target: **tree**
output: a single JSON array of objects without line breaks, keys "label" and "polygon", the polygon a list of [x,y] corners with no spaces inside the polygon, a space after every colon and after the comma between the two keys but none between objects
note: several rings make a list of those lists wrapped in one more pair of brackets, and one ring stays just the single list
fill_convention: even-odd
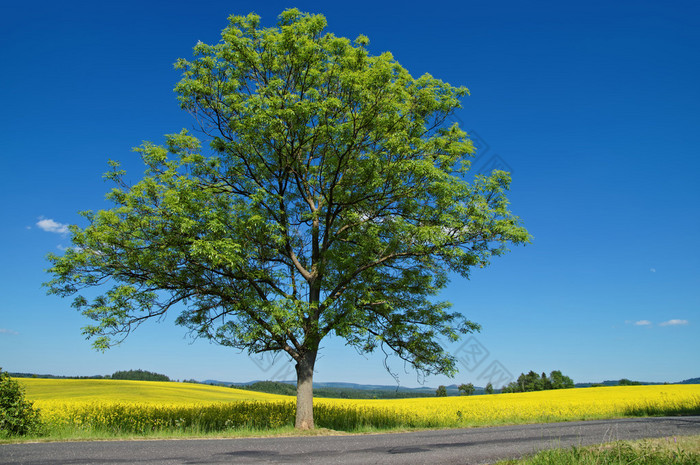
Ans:
[{"label": "tree", "polygon": [[544,390],[548,390],[553,389],[553,387],[550,378],[548,378],[545,372],[542,372],[540,381],[541,389]]},{"label": "tree", "polygon": [[632,381],[628,379],[624,378],[619,380],[618,385],[622,386],[626,386],[641,385],[641,383],[636,381]]},{"label": "tree", "polygon": [[37,430],[40,425],[40,421],[39,412],[33,407],[33,403],[26,400],[24,390],[20,384],[11,378],[7,372],[3,372],[0,368],[0,437],[5,436],[9,436],[24,435]]},{"label": "tree", "polygon": [[[458,125],[445,123],[468,91],[426,75],[415,79],[387,53],[372,57],[367,50],[368,39],[362,35],[353,42],[325,32],[326,18],[292,9],[281,14],[276,28],[261,28],[258,15],[231,16],[218,45],[196,44],[194,59],[176,62],[184,75],[176,88],[182,108],[192,112],[210,151],[203,150],[200,140],[185,131],[167,136],[165,147],[146,142],[137,150],[147,167],[141,181],[129,186],[117,161],[106,176],[117,185],[107,196],[115,205],[111,209],[84,213],[88,226],[71,228],[72,246],[61,256],[51,255],[49,293],[75,297],[74,306],[94,322],[83,330],[97,349],[105,349],[122,340],[142,322],[177,310],[176,323],[190,329],[193,335],[251,353],[284,352],[295,364],[297,375],[297,428],[313,428],[312,389],[314,367],[321,340],[332,334],[364,353],[380,349],[398,356],[422,374],[456,374],[455,359],[440,346],[437,337],[452,341],[480,327],[435,298],[453,272],[467,278],[472,267],[487,267],[491,258],[507,251],[507,245],[527,243],[530,236],[508,208],[509,173],[497,171],[467,179],[473,145]],[[82,295],[84,289],[104,285],[106,290],[92,301]]]},{"label": "tree", "polygon": [[532,370],[526,374],[521,374],[518,378],[517,383],[517,388],[515,392],[526,392],[542,390],[542,382],[540,376]]},{"label": "tree", "polygon": [[574,384],[573,380],[569,377],[562,374],[562,372],[558,370],[555,370],[550,373],[549,379],[549,383],[552,389],[564,389],[573,388]]},{"label": "tree", "polygon": [[516,383],[515,381],[503,386],[500,391],[504,394],[507,393],[512,393],[519,392],[519,388],[517,382]]},{"label": "tree", "polygon": [[436,391],[436,396],[439,397],[446,397],[447,395],[447,391],[445,386],[443,385],[439,385]]},{"label": "tree", "polygon": [[531,370],[528,374],[521,374],[516,381],[510,383],[502,389],[501,393],[526,392],[544,390],[557,389],[574,388],[574,381],[569,377],[562,374],[560,370],[556,370],[551,372],[548,378],[544,372],[541,376]]},{"label": "tree", "polygon": [[475,388],[473,384],[471,383],[467,383],[469,384],[462,384],[458,386],[458,389],[462,395],[466,395],[467,396],[471,395],[475,392]]},{"label": "tree", "polygon": [[494,393],[494,389],[492,383],[489,382],[486,386],[485,389],[485,393],[488,394],[492,394]]}]

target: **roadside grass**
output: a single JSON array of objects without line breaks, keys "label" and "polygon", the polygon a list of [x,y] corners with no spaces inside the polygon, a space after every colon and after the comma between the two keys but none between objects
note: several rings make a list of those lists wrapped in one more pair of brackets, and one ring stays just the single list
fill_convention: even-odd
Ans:
[{"label": "roadside grass", "polygon": [[[0,444],[51,442],[102,441],[149,440],[223,439],[279,437],[328,436],[337,436],[371,434],[402,433],[420,431],[425,431],[426,427],[407,427],[403,426],[379,428],[372,426],[359,426],[346,430],[338,430],[325,427],[317,422],[315,430],[299,430],[295,428],[292,420],[287,424],[276,427],[258,427],[247,425],[214,430],[197,426],[162,428],[137,432],[113,428],[97,427],[87,424],[79,426],[74,424],[50,425],[44,425],[43,429],[24,436],[0,436]],[[450,429],[447,427],[435,427],[429,429]]]},{"label": "roadside grass", "polygon": [[573,447],[569,449],[555,449],[543,451],[532,456],[521,459],[501,461],[493,465],[696,465],[700,464],[700,436],[696,435],[642,440],[638,441],[621,441],[586,447]]},{"label": "roadside grass", "polygon": [[145,434],[138,434],[122,433],[91,428],[87,429],[77,429],[73,427],[55,427],[50,430],[24,436],[0,437],[0,444],[38,443],[49,442],[113,441],[147,440],[229,439],[240,438],[291,437],[318,436],[331,436],[350,435],[351,433],[323,428],[317,428],[313,430],[297,430],[292,425],[275,428],[260,428],[246,427],[209,432],[205,432],[192,429],[172,429],[152,431]]}]

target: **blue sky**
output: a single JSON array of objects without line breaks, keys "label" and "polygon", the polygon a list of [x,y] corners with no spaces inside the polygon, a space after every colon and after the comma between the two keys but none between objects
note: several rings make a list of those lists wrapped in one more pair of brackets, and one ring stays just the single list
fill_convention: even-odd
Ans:
[{"label": "blue sky", "polygon": [[[484,329],[476,337],[450,346],[463,368],[454,381],[497,385],[520,372],[561,370],[578,382],[626,378],[653,381],[675,381],[700,376],[700,242],[700,162],[697,138],[700,126],[700,8],[693,2],[444,2],[411,6],[402,2],[293,2],[214,1],[29,2],[6,3],[0,24],[2,163],[3,169],[0,287],[0,365],[4,370],[65,375],[91,375],[138,368],[160,372],[176,379],[217,379],[235,381],[294,377],[285,358],[252,360],[247,355],[188,338],[184,329],[173,324],[174,316],[140,327],[124,344],[103,354],[92,350],[80,331],[87,322],[66,300],[44,294],[46,254],[70,245],[63,225],[84,224],[77,211],[109,207],[103,198],[110,186],[101,179],[109,158],[120,160],[135,181],[143,169],[133,147],[194,125],[189,115],[179,109],[172,89],[180,77],[172,65],[178,57],[189,57],[196,41],[217,42],[228,15],[256,11],[270,27],[285,7],[326,15],[331,33],[353,39],[361,33],[369,37],[372,54],[388,51],[415,76],[426,73],[472,90],[456,117],[481,145],[474,167],[478,171],[496,165],[512,170],[511,207],[535,238],[530,246],[517,248],[466,280],[455,279],[443,296]],[[327,340],[317,366],[315,380],[393,384],[379,356],[362,356],[335,340]],[[389,360],[402,385],[417,386],[419,380],[399,362]],[[454,382],[441,376],[424,380],[430,386]]]}]

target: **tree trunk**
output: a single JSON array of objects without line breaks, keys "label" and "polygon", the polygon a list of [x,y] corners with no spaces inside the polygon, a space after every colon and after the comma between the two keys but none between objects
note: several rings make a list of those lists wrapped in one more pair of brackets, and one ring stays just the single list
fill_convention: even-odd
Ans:
[{"label": "tree trunk", "polygon": [[296,365],[297,377],[297,391],[296,414],[296,419],[295,428],[303,430],[314,429],[313,408],[313,372],[316,355],[316,351],[310,351],[303,355]]}]

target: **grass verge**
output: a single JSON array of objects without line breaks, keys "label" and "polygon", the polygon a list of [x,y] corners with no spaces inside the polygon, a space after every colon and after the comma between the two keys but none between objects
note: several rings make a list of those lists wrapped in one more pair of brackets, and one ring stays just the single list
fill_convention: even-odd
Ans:
[{"label": "grass verge", "polygon": [[291,426],[285,426],[277,428],[251,428],[247,427],[211,432],[206,432],[191,430],[164,430],[154,431],[144,434],[137,434],[95,429],[56,428],[37,434],[22,436],[0,437],[0,444],[51,442],[106,441],[153,440],[218,439],[247,438],[254,437],[283,437],[344,435],[352,434],[347,432],[331,430],[326,428],[317,428],[313,430],[300,431]]},{"label": "grass verge", "polygon": [[683,436],[635,441],[622,441],[587,447],[573,447],[569,449],[556,449],[539,452],[533,456],[517,460],[508,460],[499,462],[495,465],[696,465],[700,464],[700,436]]}]

